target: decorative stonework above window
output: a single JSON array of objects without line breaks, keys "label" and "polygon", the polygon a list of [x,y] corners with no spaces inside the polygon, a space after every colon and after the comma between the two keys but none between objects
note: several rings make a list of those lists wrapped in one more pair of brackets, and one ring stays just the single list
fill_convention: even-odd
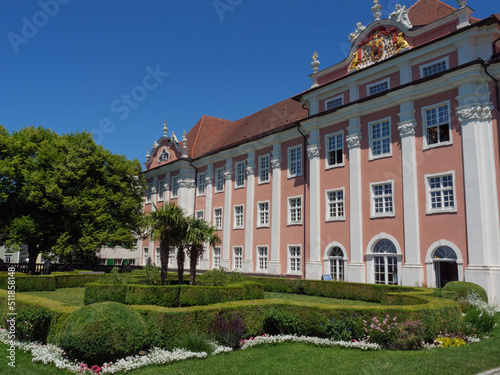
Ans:
[{"label": "decorative stonework above window", "polygon": [[163,161],[168,161],[169,159],[169,154],[165,147],[163,148],[158,158],[158,163],[161,163]]},{"label": "decorative stonework above window", "polygon": [[389,30],[382,26],[373,29],[370,35],[365,38],[362,42],[358,43],[358,47],[357,52],[353,53],[351,62],[348,69],[349,72],[356,71],[372,65],[377,62],[381,61],[410,48],[408,42],[406,41],[402,32],[396,33],[396,27],[393,27]]}]

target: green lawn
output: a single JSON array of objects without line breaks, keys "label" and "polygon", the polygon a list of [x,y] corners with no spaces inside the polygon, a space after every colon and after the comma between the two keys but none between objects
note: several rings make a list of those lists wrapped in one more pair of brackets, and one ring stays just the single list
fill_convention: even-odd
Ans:
[{"label": "green lawn", "polygon": [[[168,373],[172,375],[189,374],[205,375],[222,374],[334,374],[438,374],[449,375],[474,374],[493,368],[500,367],[500,314],[496,314],[497,324],[489,339],[460,348],[436,349],[410,352],[396,351],[379,351],[365,352],[358,350],[334,348],[320,348],[310,345],[289,343],[271,347],[256,347],[241,351],[210,357],[206,359],[194,359],[162,366],[152,366],[133,371],[132,375],[152,375]],[[6,355],[0,355],[0,373],[17,375],[32,374],[62,374],[66,373],[49,366],[31,363],[31,357],[21,351],[16,351],[16,369],[8,368]],[[6,354],[6,346],[0,343],[0,351]]]},{"label": "green lawn", "polygon": [[84,292],[85,288],[81,287],[82,288],[63,288],[52,291],[26,292],[21,292],[21,294],[26,294],[45,298],[59,301],[69,305],[80,306],[84,306],[83,300]]}]

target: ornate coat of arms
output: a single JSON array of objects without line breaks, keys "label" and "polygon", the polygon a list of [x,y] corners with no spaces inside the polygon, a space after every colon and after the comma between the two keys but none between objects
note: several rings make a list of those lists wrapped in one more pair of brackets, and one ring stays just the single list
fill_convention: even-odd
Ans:
[{"label": "ornate coat of arms", "polygon": [[358,70],[390,57],[409,47],[409,45],[406,40],[405,41],[402,31],[397,34],[395,26],[388,30],[385,27],[381,26],[373,29],[369,36],[359,43],[358,44],[357,52],[353,53],[351,62],[348,71]]}]

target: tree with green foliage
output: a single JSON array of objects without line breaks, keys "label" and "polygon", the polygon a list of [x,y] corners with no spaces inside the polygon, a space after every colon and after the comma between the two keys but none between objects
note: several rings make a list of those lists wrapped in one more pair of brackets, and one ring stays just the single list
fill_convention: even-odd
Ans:
[{"label": "tree with green foliage", "polygon": [[148,213],[145,217],[144,223],[146,235],[151,237],[155,241],[159,241],[160,245],[161,277],[161,284],[166,285],[168,266],[168,256],[170,247],[178,244],[184,235],[183,230],[185,219],[183,209],[170,202],[165,202],[159,209],[153,204],[154,210]]},{"label": "tree with green foliage", "polygon": [[194,285],[195,283],[197,260],[203,256],[204,248],[204,244],[208,243],[210,247],[222,243],[216,232],[216,228],[210,225],[206,221],[189,217],[188,220],[188,225],[186,235],[186,240],[190,245],[188,249],[188,254],[190,261],[190,285]]},{"label": "tree with green foliage", "polygon": [[140,234],[142,221],[142,204],[144,193],[144,180],[141,174],[141,165],[137,160],[131,161],[122,156],[114,154],[97,145],[89,132],[59,135],[52,130],[41,127],[29,127],[10,133],[0,125],[0,222],[1,239],[10,249],[18,249],[24,244],[28,245],[30,273],[34,273],[37,255],[52,253],[69,262],[93,259],[97,251],[104,245],[132,247],[136,236]]}]

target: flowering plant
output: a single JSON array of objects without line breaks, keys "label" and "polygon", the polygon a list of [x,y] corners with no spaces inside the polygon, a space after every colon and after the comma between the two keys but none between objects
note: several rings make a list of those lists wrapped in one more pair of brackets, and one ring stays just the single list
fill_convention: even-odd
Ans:
[{"label": "flowering plant", "polygon": [[385,348],[389,348],[394,340],[396,332],[397,322],[397,318],[396,316],[391,319],[389,315],[386,315],[382,321],[378,317],[374,316],[369,324],[366,320],[363,320],[364,329],[365,333],[363,340],[379,344],[380,345]]}]

